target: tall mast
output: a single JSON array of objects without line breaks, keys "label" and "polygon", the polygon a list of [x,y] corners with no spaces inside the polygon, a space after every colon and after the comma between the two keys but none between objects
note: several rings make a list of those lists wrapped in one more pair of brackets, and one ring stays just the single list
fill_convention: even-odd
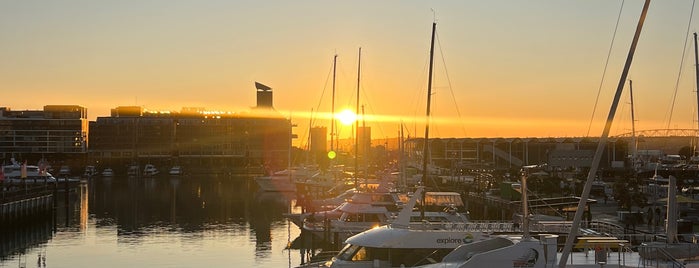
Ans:
[{"label": "tall mast", "polygon": [[335,124],[335,86],[336,70],[336,66],[337,54],[334,55],[333,64],[333,77],[332,86],[331,117],[331,128],[330,135],[331,139],[330,143],[331,147],[330,146],[330,151],[334,151],[334,146]]},{"label": "tall mast", "polygon": [[[699,126],[699,58],[697,46],[697,32],[693,33],[695,46],[694,48],[695,52],[695,73],[697,88],[697,94],[698,114],[697,112],[698,120],[698,128]],[[696,148],[696,143],[695,146],[693,154],[693,156],[697,149]]]},{"label": "tall mast", "polygon": [[368,175],[367,162],[369,158],[370,154],[369,153],[369,149],[367,146],[369,142],[371,139],[369,133],[371,133],[367,131],[366,125],[364,105],[361,106],[362,120],[362,125],[363,133],[361,142],[362,150],[362,170],[364,171],[365,183],[368,187]]},{"label": "tall mast", "polygon": [[358,122],[359,108],[360,87],[361,61],[361,47],[359,47],[357,77],[356,103],[355,124],[355,143],[354,176],[354,183],[355,187],[359,188],[358,181],[358,175],[359,171],[358,167],[359,147],[359,126]]},{"label": "tall mast", "polygon": [[400,137],[398,145],[399,145],[399,178],[399,186],[402,188],[406,186],[406,179],[404,159],[404,150],[405,152],[404,143],[404,126],[402,121],[401,120],[399,136]]},{"label": "tall mast", "polygon": [[307,164],[310,163],[309,154],[310,156],[311,148],[311,143],[312,139],[311,135],[313,127],[313,108],[311,108],[311,115],[309,121],[308,133],[309,133],[307,140],[306,153],[306,162]]},{"label": "tall mast", "polygon": [[559,267],[562,268],[566,267],[566,263],[573,246],[573,242],[577,236],[582,218],[587,202],[593,182],[597,172],[604,148],[608,140],[608,137],[623,89],[633,58],[638,41],[651,0],[646,0],[642,10],[628,54],[615,94],[614,99],[609,112],[603,132],[601,136],[585,183],[571,227],[571,229],[566,239],[565,245],[559,261]]},{"label": "tall mast", "polygon": [[[427,186],[427,178],[428,174],[427,167],[427,163],[429,156],[429,128],[432,87],[433,60],[436,26],[436,22],[433,22],[432,27],[431,41],[430,50],[429,69],[428,74],[428,88],[426,112],[426,116],[425,135],[423,149],[423,171],[422,182],[423,186]],[[421,211],[421,218],[424,218],[425,206],[424,207],[425,198],[424,191],[423,191]]]},{"label": "tall mast", "polygon": [[635,122],[634,103],[632,81],[633,80],[629,80],[629,86],[630,98],[631,110],[632,132],[632,163],[635,167],[635,163],[637,156],[638,145],[637,138],[635,132]]}]

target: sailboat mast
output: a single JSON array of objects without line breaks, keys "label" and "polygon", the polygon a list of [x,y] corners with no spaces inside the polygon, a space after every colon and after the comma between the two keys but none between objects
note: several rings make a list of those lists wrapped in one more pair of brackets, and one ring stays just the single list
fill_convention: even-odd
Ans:
[{"label": "sailboat mast", "polygon": [[331,137],[330,146],[330,151],[334,151],[334,147],[335,125],[335,91],[336,65],[337,55],[338,54],[334,55],[333,64],[333,70],[332,91],[331,112],[331,124],[330,139]]},{"label": "sailboat mast", "polygon": [[[697,106],[698,111],[697,116],[698,126],[699,128],[699,52],[697,46],[697,32],[693,33],[694,38],[695,66],[695,74],[697,89],[697,102],[698,108]],[[693,154],[694,156],[694,151],[695,153],[697,149],[696,147],[696,143],[695,146]]]},{"label": "sailboat mast", "polygon": [[[431,104],[433,63],[434,49],[436,26],[436,22],[433,22],[432,27],[429,64],[428,77],[427,100],[425,124],[425,135],[423,149],[423,170],[422,183],[425,187],[427,184],[427,178],[428,174],[427,167],[427,163],[429,156],[429,124]],[[424,207],[425,198],[424,191],[423,193],[421,213],[421,218],[424,218],[425,206]]]},{"label": "sailboat mast", "polygon": [[357,81],[356,99],[355,128],[355,143],[354,176],[354,183],[355,187],[358,187],[358,175],[359,171],[358,167],[359,147],[359,125],[358,121],[359,109],[360,85],[361,63],[361,47],[359,47],[358,58]]},{"label": "sailboat mast", "polygon": [[369,132],[368,132],[366,127],[365,112],[364,105],[361,106],[362,121],[362,125],[363,133],[361,142],[362,150],[362,160],[363,158],[362,167],[363,172],[364,170],[365,183],[368,187],[368,173],[367,162],[369,158],[369,151],[368,144],[370,141],[370,137]]},{"label": "sailboat mast", "polygon": [[570,231],[566,239],[565,245],[559,261],[559,267],[562,268],[566,267],[566,263],[573,246],[573,243],[577,236],[582,218],[589,196],[593,181],[596,175],[608,137],[623,89],[633,58],[650,3],[650,0],[646,0],[643,7],[627,57],[608,116],[593,159],[576,211]]},{"label": "sailboat mast", "polygon": [[401,136],[400,137],[398,145],[399,147],[399,186],[402,188],[406,186],[407,184],[406,180],[405,167],[405,158],[404,151],[405,153],[404,142],[404,125],[402,121],[401,120],[399,136]]},{"label": "sailboat mast", "polygon": [[308,131],[309,134],[307,138],[306,155],[306,163],[310,163],[309,154],[310,156],[311,149],[312,135],[311,135],[313,127],[313,108],[311,108],[311,115],[309,120],[309,124]]},{"label": "sailboat mast", "polygon": [[638,143],[637,138],[635,132],[635,121],[634,102],[633,93],[632,80],[629,80],[630,103],[631,107],[631,111],[632,131],[632,139],[633,145],[632,150],[632,165],[636,166],[635,165],[635,162],[637,157]]}]

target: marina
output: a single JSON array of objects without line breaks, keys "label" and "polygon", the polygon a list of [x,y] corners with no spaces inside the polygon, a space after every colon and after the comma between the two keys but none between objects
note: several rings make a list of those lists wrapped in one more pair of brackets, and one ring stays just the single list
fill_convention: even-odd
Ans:
[{"label": "marina", "polygon": [[[585,6],[581,3],[526,3],[509,2],[487,8],[471,3],[440,3],[447,16],[431,7],[431,27],[428,60],[419,76],[407,69],[418,68],[426,50],[427,28],[425,17],[400,5],[380,3],[367,10],[340,8],[329,17],[315,17],[325,4],[300,2],[274,9],[250,4],[235,6],[219,2],[198,6],[176,2],[179,11],[156,2],[105,8],[65,6],[99,15],[84,21],[60,7],[40,15],[21,2],[0,3],[13,27],[6,50],[13,66],[1,70],[13,91],[42,95],[40,80],[57,86],[50,100],[91,103],[100,114],[88,117],[88,108],[77,104],[44,104],[42,109],[15,110],[0,105],[0,267],[286,267],[290,268],[605,267],[699,267],[699,130],[695,125],[697,113],[680,115],[691,127],[670,124],[683,75],[695,6],[692,2],[674,93],[655,91],[672,54],[658,48],[677,42],[670,33],[680,24],[676,10],[690,10],[675,3],[652,8],[649,0],[616,7],[607,2]],[[589,91],[592,70],[599,70],[601,41],[617,8],[618,12],[593,109]],[[608,68],[618,80],[603,124],[593,127]],[[328,43],[357,43],[368,43],[368,69],[363,66],[361,45],[356,59],[325,50]],[[316,100],[309,92],[321,89],[309,81],[320,80],[319,58],[332,59],[317,106],[305,113],[298,108]],[[38,25],[76,29],[76,33],[51,31],[51,36],[80,41],[80,51],[70,50],[76,44],[42,41]],[[647,127],[659,124],[658,96],[673,96],[662,130]],[[642,100],[644,130],[637,130],[633,86]],[[694,41],[695,86],[699,85],[699,41],[695,32]],[[181,110],[145,107],[142,94],[146,104],[183,103]],[[129,106],[107,103],[131,94],[137,95]],[[591,108],[592,113],[586,134],[580,112]],[[623,64],[614,43],[618,36],[626,53]],[[357,76],[346,79],[346,64],[353,61]],[[651,27],[643,28],[649,11],[658,11]],[[455,89],[447,68],[456,59]],[[638,44],[641,67],[631,71]],[[49,50],[41,59],[21,58]],[[51,61],[53,55],[70,55],[59,63]],[[168,12],[151,13],[149,3]],[[75,25],[61,23],[60,15],[75,21]],[[220,9],[231,12],[210,21]],[[515,49],[499,45],[517,40]],[[252,106],[236,103],[254,97]],[[133,59],[122,47],[138,52]],[[117,24],[126,17],[133,25]],[[303,13],[304,20],[286,13]],[[61,73],[48,67],[63,65]],[[57,47],[34,47],[48,42]],[[158,41],[172,34],[166,45]],[[129,35],[113,34],[124,28]],[[468,107],[464,118],[459,108]],[[66,94],[74,88],[81,94]]]}]

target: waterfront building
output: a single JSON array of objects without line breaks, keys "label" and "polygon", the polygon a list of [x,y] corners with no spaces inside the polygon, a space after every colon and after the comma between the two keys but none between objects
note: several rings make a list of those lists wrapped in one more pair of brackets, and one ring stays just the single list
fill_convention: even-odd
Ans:
[{"label": "waterfront building", "polygon": [[[430,139],[430,162],[439,167],[448,168],[483,168],[505,170],[518,170],[523,166],[532,165],[547,164],[549,169],[560,170],[580,170],[590,167],[594,153],[600,138],[581,138],[456,138],[442,139],[438,138]],[[618,168],[623,168],[628,156],[628,139],[613,138],[608,140],[600,165],[601,169]],[[424,139],[414,138],[406,141],[406,154],[412,159],[422,159]]]},{"label": "waterfront building", "polygon": [[265,87],[261,88],[258,83],[258,106],[248,111],[239,113],[210,111],[196,107],[183,108],[180,112],[149,111],[141,107],[123,106],[112,109],[110,117],[98,117],[96,121],[90,123],[90,138],[89,159],[97,164],[123,170],[130,164],[153,164],[162,168],[178,165],[191,172],[232,173],[259,173],[279,170],[287,167],[291,136],[291,122],[273,109],[272,103],[271,88]]},{"label": "waterfront building", "polygon": [[51,164],[69,165],[82,165],[87,151],[88,135],[88,129],[87,108],[76,105],[45,105],[42,110],[22,110],[14,111],[9,107],[0,107],[0,161],[8,163],[12,157],[19,161],[26,161],[30,163],[36,163],[43,158]]}]

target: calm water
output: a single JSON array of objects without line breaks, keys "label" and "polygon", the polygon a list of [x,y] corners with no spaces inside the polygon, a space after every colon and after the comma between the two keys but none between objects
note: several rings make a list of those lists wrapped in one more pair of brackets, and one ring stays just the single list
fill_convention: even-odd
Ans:
[{"label": "calm water", "polygon": [[301,263],[301,253],[297,250],[286,250],[287,245],[300,235],[300,229],[282,217],[282,213],[295,210],[295,195],[258,193],[252,179],[236,177],[194,177],[188,176],[177,178],[164,176],[157,178],[138,178],[115,177],[111,179],[95,178],[82,185],[70,197],[70,204],[67,210],[62,197],[54,220],[41,220],[30,226],[3,232],[0,251],[0,267],[295,267]]}]

